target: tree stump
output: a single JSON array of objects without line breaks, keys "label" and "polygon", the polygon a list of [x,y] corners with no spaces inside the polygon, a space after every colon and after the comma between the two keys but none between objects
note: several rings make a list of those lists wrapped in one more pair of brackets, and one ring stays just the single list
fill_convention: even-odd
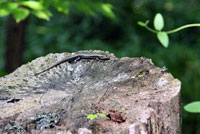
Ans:
[{"label": "tree stump", "polygon": [[[23,65],[12,73],[6,76],[0,78],[0,133],[8,133],[45,134],[181,134],[181,118],[180,95],[180,90],[181,84],[179,80],[173,78],[171,74],[167,73],[165,68],[159,68],[154,65],[150,59],[144,58],[130,58],[126,57],[122,58],[117,58],[112,54],[107,52],[95,50],[93,51],[81,51],[74,53],[70,53],[50,54],[44,57],[40,57],[25,65]],[[82,53],[89,53],[102,54],[108,56],[110,60],[81,59],[70,63],[66,62],[39,75],[35,76],[36,73],[41,71],[69,56]]]}]

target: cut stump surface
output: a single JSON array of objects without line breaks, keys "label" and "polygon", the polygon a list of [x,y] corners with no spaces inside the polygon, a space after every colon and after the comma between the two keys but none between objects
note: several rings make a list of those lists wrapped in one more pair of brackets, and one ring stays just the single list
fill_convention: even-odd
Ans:
[{"label": "cut stump surface", "polygon": [[[80,51],[76,53],[70,53],[50,54],[44,57],[38,58],[27,64],[22,66],[12,73],[6,76],[0,78],[0,133],[4,133],[12,131],[24,133],[39,134],[58,134],[109,134],[181,134],[180,87],[181,85],[179,80],[173,78],[171,74],[167,73],[165,68],[159,68],[154,65],[150,59],[144,58],[117,58],[111,53],[96,50],[94,51]],[[43,70],[63,59],[71,55],[81,53],[93,53],[102,54],[107,56],[111,59],[104,61],[92,59],[83,59],[69,63],[65,62],[58,66],[36,76],[34,74]],[[88,115],[93,115],[98,117],[92,120],[88,118]]]}]

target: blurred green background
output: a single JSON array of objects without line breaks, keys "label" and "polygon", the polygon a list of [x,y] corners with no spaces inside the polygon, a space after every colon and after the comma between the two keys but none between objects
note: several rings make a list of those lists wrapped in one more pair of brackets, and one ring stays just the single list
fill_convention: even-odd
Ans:
[{"label": "blurred green background", "polygon": [[[164,30],[170,30],[186,24],[200,22],[200,1],[194,0],[159,0],[111,0],[105,2],[110,2],[115,7],[114,11],[116,15],[117,19],[114,20],[106,18],[99,14],[95,17],[90,16],[72,8],[68,16],[65,16],[57,12],[52,9],[53,15],[50,21],[41,20],[33,16],[29,17],[28,23],[26,31],[25,48],[23,59],[23,63],[26,63],[36,58],[50,53],[65,52],[73,52],[81,50],[96,49],[108,51],[115,54],[118,57],[128,56],[129,57],[146,57],[152,59],[155,65],[161,67],[166,66],[171,74],[182,82],[182,89],[181,93],[182,97],[182,106],[193,101],[197,101],[200,100],[200,59],[200,28],[189,28],[174,34],[169,34],[170,42],[169,46],[167,49],[161,46],[156,37],[156,35],[137,25],[137,21],[143,21],[150,20],[150,26],[153,27],[152,22],[156,13],[160,12],[163,16],[165,20],[165,26]],[[182,112],[183,122],[182,126],[183,130],[183,134],[200,134],[200,114],[194,114],[188,113],[183,110]],[[5,57],[4,59],[5,48],[6,26],[8,17],[0,18],[0,57],[0,74],[1,76],[5,75]]]}]

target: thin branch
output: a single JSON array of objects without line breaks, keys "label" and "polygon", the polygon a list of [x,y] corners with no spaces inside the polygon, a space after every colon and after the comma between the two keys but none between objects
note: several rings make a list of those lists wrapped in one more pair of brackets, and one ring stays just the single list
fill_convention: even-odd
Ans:
[{"label": "thin branch", "polygon": [[174,30],[166,31],[167,34],[171,34],[172,33],[177,32],[186,28],[193,27],[200,27],[200,24],[196,23],[198,24],[188,24],[175,29]]}]

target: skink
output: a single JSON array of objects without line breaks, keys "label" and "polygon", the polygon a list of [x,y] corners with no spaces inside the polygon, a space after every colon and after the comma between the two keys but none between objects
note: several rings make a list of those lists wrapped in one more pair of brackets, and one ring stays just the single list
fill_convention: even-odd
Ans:
[{"label": "skink", "polygon": [[110,58],[105,55],[95,54],[75,54],[77,55],[73,55],[62,60],[46,69],[40,72],[35,74],[35,76],[36,76],[53,68],[65,62],[67,62],[71,63],[75,61],[78,61],[82,59],[89,59],[104,60],[109,60]]}]

